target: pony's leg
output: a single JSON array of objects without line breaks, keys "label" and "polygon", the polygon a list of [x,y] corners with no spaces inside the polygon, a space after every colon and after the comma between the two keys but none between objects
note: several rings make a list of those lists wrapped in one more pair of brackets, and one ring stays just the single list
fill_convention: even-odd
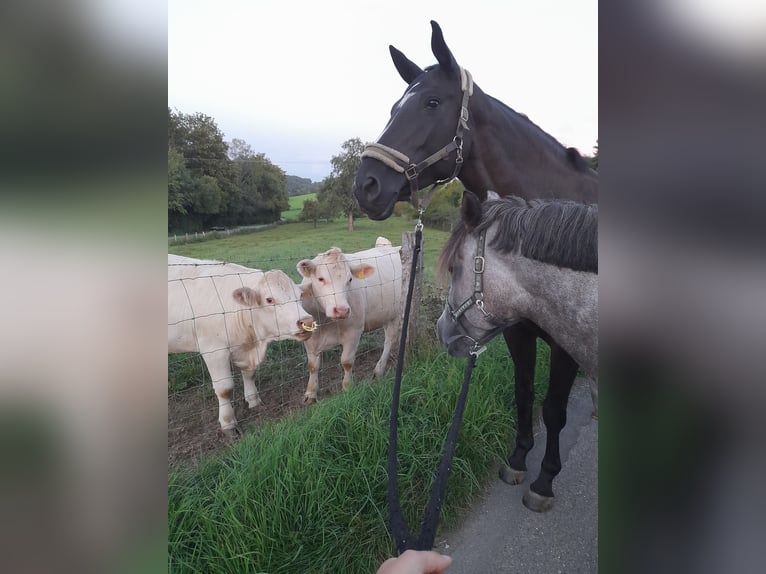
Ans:
[{"label": "pony's leg", "polygon": [[219,405],[219,423],[224,434],[230,438],[236,438],[239,432],[232,402],[234,382],[231,372],[228,349],[202,354],[208,369]]},{"label": "pony's leg", "polygon": [[396,332],[397,326],[393,321],[384,326],[384,332],[385,336],[383,350],[378,362],[375,367],[374,372],[374,377],[381,377],[384,373],[386,369],[391,352]]},{"label": "pony's leg", "polygon": [[309,378],[306,390],[304,396],[303,402],[308,405],[315,403],[317,399],[319,372],[321,365],[321,346],[317,345],[310,345],[311,338],[304,344],[307,354],[307,360],[309,372]]},{"label": "pony's leg", "polygon": [[561,465],[559,445],[559,436],[566,423],[568,398],[578,370],[578,365],[562,348],[555,344],[551,344],[550,367],[550,381],[548,391],[543,404],[543,418],[546,428],[546,450],[542,461],[540,475],[531,485],[523,497],[523,503],[531,510],[538,512],[544,512],[552,508],[554,495],[552,487],[553,480],[561,470]]},{"label": "pony's leg", "polygon": [[507,465],[502,465],[500,469],[500,478],[506,483],[515,485],[523,482],[527,471],[526,457],[534,444],[532,423],[533,403],[534,394],[533,390],[536,355],[536,335],[527,327],[520,323],[504,329],[503,335],[514,363],[515,393],[515,398],[517,410],[517,431],[515,448],[507,461]]},{"label": "pony's leg", "polygon": [[243,382],[245,398],[250,409],[254,408],[261,404],[261,400],[255,384],[255,370],[246,370],[241,371]]}]

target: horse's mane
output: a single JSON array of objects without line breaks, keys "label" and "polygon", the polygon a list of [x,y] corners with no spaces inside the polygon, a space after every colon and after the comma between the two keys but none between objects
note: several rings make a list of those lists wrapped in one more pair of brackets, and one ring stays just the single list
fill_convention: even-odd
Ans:
[{"label": "horse's mane", "polygon": [[482,205],[482,216],[479,224],[471,231],[462,220],[456,227],[446,243],[439,260],[440,273],[444,273],[449,265],[459,255],[461,246],[468,234],[475,234],[496,224],[497,230],[489,245],[504,253],[514,252],[524,257],[560,267],[564,267],[579,271],[598,273],[598,205],[561,200],[526,200],[512,195],[495,200],[486,201]]},{"label": "horse's mane", "polygon": [[497,106],[511,116],[519,120],[517,127],[528,131],[536,136],[546,140],[550,146],[564,157],[569,165],[576,171],[584,173],[592,173],[592,169],[588,162],[584,159],[577,149],[571,147],[567,148],[553,136],[536,124],[525,114],[518,112],[500,100],[490,95],[485,92],[484,95]]}]

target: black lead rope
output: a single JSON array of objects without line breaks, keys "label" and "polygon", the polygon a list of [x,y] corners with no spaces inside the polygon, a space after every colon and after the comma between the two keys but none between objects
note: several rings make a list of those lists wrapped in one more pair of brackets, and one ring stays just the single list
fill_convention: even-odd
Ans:
[{"label": "black lead rope", "polygon": [[463,382],[445,443],[437,474],[431,486],[431,492],[421,528],[420,535],[416,538],[409,530],[402,512],[398,492],[397,467],[397,457],[398,413],[405,348],[417,263],[421,248],[422,236],[422,224],[420,220],[416,226],[415,242],[407,296],[405,306],[392,399],[389,427],[389,441],[387,466],[388,478],[387,498],[389,510],[389,525],[391,534],[395,541],[397,549],[400,554],[408,549],[421,550],[432,550],[442,502],[446,488],[452,460],[457,441],[457,437],[465,406],[472,369],[481,350],[477,347],[471,351],[466,366]]}]

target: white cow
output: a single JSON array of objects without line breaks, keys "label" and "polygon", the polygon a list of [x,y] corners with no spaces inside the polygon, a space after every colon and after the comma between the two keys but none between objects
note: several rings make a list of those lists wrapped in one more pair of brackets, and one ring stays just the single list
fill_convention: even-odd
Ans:
[{"label": "white cow", "polygon": [[263,361],[269,341],[289,339],[304,341],[312,334],[307,330],[314,321],[301,305],[299,288],[284,272],[276,270],[262,271],[234,264],[188,258],[168,254],[168,353],[191,352],[201,353],[210,374],[219,403],[219,422],[224,433],[232,438],[239,431],[231,402],[234,383],[229,360],[242,372],[245,396],[250,409],[261,403],[254,381],[254,370]]},{"label": "white cow", "polygon": [[402,270],[401,266],[400,247],[393,247],[387,239],[379,237],[374,248],[345,255],[339,248],[334,247],[310,260],[306,259],[297,263],[297,270],[304,278],[301,284],[303,306],[315,317],[319,325],[312,337],[304,342],[308,357],[309,379],[304,398],[305,403],[310,404],[316,401],[318,388],[318,375],[321,363],[321,352],[337,345],[342,345],[341,363],[344,371],[343,389],[347,391],[351,378],[355,356],[362,333],[383,327],[385,334],[384,348],[374,370],[374,376],[380,376],[384,373],[399,326],[401,311]]}]

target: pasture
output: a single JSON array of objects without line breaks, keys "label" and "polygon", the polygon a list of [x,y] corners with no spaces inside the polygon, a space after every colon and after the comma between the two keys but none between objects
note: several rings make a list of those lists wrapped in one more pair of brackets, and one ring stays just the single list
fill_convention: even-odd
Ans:
[{"label": "pasture", "polygon": [[297,221],[300,213],[306,200],[316,200],[316,193],[310,193],[297,196],[293,196],[289,197],[289,204],[290,208],[288,211],[282,212],[281,217],[289,221]]},{"label": "pasture", "polygon": [[[272,344],[254,379],[264,403],[251,412],[243,402],[241,382],[235,388],[236,415],[245,434],[236,444],[224,443],[216,420],[218,405],[200,355],[169,355],[168,384],[169,514],[168,568],[174,572],[373,572],[393,547],[386,530],[386,449],[394,358],[385,377],[373,382],[369,377],[380,353],[382,331],[363,335],[350,392],[340,392],[341,372],[337,350],[324,353],[318,404],[306,408],[301,402],[308,375],[303,344],[291,341]],[[418,527],[461,383],[464,360],[450,358],[436,341],[433,325],[442,308],[441,291],[435,280],[436,260],[448,233],[428,228],[424,230],[424,292],[420,310],[420,329],[415,352],[404,371],[399,436],[399,480],[402,505],[411,527]],[[495,339],[476,364],[440,524],[450,527],[494,474],[494,462],[505,457],[515,430],[512,365],[502,338]],[[369,248],[381,234],[398,246],[402,232],[414,229],[412,219],[395,217],[379,222],[360,218],[350,234],[343,219],[329,224],[288,223],[248,234],[170,247],[170,251],[179,255],[233,262],[260,269],[281,269],[298,283],[297,263],[335,245],[348,252]],[[547,346],[538,352],[536,398],[543,396],[548,375]]]}]

